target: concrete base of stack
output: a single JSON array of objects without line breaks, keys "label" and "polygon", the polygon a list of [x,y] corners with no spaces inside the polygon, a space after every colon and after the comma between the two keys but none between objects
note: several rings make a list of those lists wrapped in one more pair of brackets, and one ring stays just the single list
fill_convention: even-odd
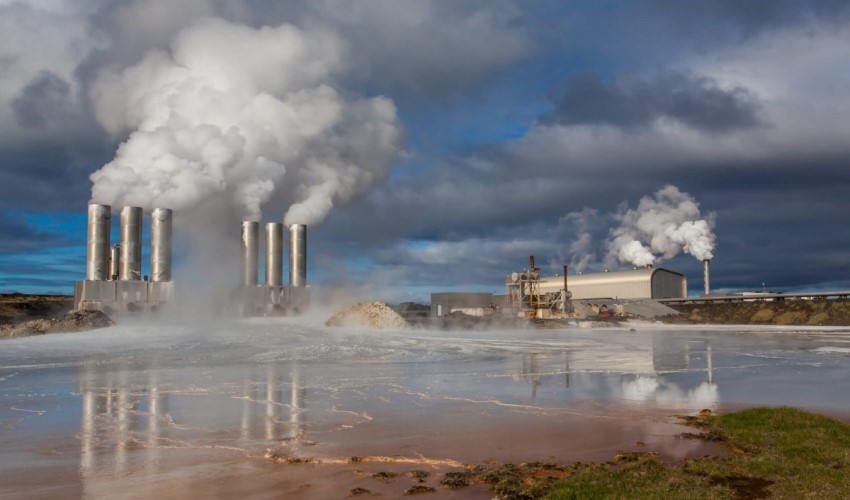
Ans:
[{"label": "concrete base of stack", "polygon": [[117,312],[156,311],[173,300],[174,282],[124,281],[102,281],[84,280],[75,283],[75,310],[99,310],[107,314]]},{"label": "concrete base of stack", "polygon": [[260,286],[243,286],[238,290],[235,302],[238,306],[238,311],[241,316],[279,315],[300,314],[309,304],[309,289],[302,287],[278,286],[258,285]]}]

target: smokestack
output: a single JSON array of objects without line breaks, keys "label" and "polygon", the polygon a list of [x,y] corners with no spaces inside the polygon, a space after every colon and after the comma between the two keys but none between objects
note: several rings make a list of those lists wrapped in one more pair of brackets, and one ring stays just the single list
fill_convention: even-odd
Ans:
[{"label": "smokestack", "polygon": [[139,207],[123,207],[121,211],[120,220],[120,244],[121,250],[119,279],[123,281],[134,280],[141,280],[142,232],[142,222],[143,210]]},{"label": "smokestack", "polygon": [[564,290],[568,292],[568,265],[564,265],[563,268],[564,286]]},{"label": "smokestack", "polygon": [[290,287],[302,287],[306,286],[307,277],[306,264],[306,236],[307,226],[303,224],[292,224],[289,229],[290,233]]},{"label": "smokestack", "polygon": [[705,295],[710,295],[710,260],[706,258],[703,262],[704,266],[704,287]]},{"label": "smokestack", "polygon": [[151,281],[156,282],[170,282],[172,279],[172,225],[173,213],[171,209],[163,208],[154,208],[151,214],[151,234],[150,265]]},{"label": "smokestack", "polygon": [[115,244],[117,245],[112,246],[110,251],[109,280],[117,280],[118,276],[120,272],[120,244]]},{"label": "smokestack", "polygon": [[241,230],[242,248],[242,266],[241,270],[243,286],[256,286],[258,283],[258,243],[259,223],[251,221],[243,221]]},{"label": "smokestack", "polygon": [[283,242],[283,223],[266,223],[266,253],[265,284],[268,286],[282,286]]},{"label": "smokestack", "polygon": [[99,281],[108,279],[107,273],[109,272],[108,265],[110,249],[110,235],[111,209],[110,205],[90,204],[88,208],[88,220],[87,251],[86,280]]},{"label": "smokestack", "polygon": [[533,255],[532,255],[530,256],[529,257],[530,267],[530,271],[533,272],[538,270],[535,265],[535,259]]}]

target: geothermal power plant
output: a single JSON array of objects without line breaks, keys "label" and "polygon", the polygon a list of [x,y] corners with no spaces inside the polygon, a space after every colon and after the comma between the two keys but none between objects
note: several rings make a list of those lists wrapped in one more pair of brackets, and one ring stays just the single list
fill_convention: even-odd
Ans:
[{"label": "geothermal power plant", "polygon": [[[172,277],[173,256],[172,247],[172,209],[154,208],[150,215],[150,256],[149,275],[142,275],[142,240],[144,212],[140,207],[123,207],[120,211],[120,241],[112,247],[110,241],[112,209],[109,205],[90,204],[88,208],[86,273],[85,280],[75,283],[75,308],[79,310],[100,310],[108,313],[117,312],[156,311],[174,301],[175,287]],[[232,303],[241,315],[300,313],[309,303],[306,266],[307,226],[302,224],[294,224],[289,227],[289,286],[283,286],[283,240],[284,224],[268,222],[265,226],[265,279],[263,284],[258,283],[259,267],[259,222],[243,221],[241,229],[241,281],[233,287]]]}]

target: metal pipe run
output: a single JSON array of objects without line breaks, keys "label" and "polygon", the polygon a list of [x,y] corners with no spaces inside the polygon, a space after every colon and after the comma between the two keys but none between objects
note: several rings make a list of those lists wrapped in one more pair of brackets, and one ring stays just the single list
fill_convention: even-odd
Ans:
[{"label": "metal pipe run", "polygon": [[241,230],[242,250],[241,282],[243,286],[256,286],[258,283],[258,243],[259,223],[252,221],[243,221]]},{"label": "metal pipe run", "polygon": [[142,231],[142,224],[143,210],[139,207],[123,207],[121,211],[120,220],[120,241],[121,251],[119,280],[126,281],[137,280],[141,280]]},{"label": "metal pipe run", "polygon": [[151,214],[151,234],[150,265],[151,281],[156,282],[168,282],[172,281],[172,227],[173,213],[171,209],[163,208],[154,208]]},{"label": "metal pipe run", "polygon": [[266,223],[266,251],[265,284],[268,286],[282,286],[283,247],[283,223]]},{"label": "metal pipe run", "polygon": [[706,258],[703,262],[704,266],[704,291],[705,295],[710,295],[710,260]]},{"label": "metal pipe run", "polygon": [[107,280],[109,271],[110,239],[111,207],[109,205],[89,204],[88,209],[86,280],[95,281]]},{"label": "metal pipe run", "polygon": [[293,224],[289,227],[290,237],[290,257],[289,268],[290,272],[289,279],[291,287],[305,287],[307,284],[307,261],[306,247],[307,231],[307,226],[303,224]]}]

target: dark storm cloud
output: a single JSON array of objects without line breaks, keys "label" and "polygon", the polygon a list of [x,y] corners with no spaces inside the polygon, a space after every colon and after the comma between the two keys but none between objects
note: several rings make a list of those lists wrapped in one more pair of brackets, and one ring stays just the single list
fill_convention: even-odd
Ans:
[{"label": "dark storm cloud", "polygon": [[67,114],[71,105],[69,98],[71,90],[70,84],[55,73],[45,70],[32,79],[20,92],[10,104],[19,125],[23,127],[45,127],[49,122],[64,118]]},{"label": "dark storm cloud", "polygon": [[850,4],[845,0],[704,0],[696,2],[683,2],[675,0],[641,0],[635,3],[637,8],[643,9],[648,8],[661,16],[670,16],[678,20],[678,29],[689,29],[693,27],[701,29],[709,25],[710,29],[717,29],[716,23],[721,22],[734,23],[746,34],[751,34],[762,30],[798,24],[815,19],[823,19],[831,21],[848,16],[850,12]]},{"label": "dark storm cloud", "polygon": [[711,78],[681,73],[665,73],[651,80],[629,77],[621,77],[610,83],[603,82],[595,74],[585,74],[573,77],[567,83],[552,113],[544,117],[545,123],[574,124],[604,124],[621,127],[633,127],[648,126],[655,120],[662,117],[675,120],[695,129],[710,132],[726,132],[758,125],[758,103],[753,93],[739,87],[730,90],[722,89]]}]

